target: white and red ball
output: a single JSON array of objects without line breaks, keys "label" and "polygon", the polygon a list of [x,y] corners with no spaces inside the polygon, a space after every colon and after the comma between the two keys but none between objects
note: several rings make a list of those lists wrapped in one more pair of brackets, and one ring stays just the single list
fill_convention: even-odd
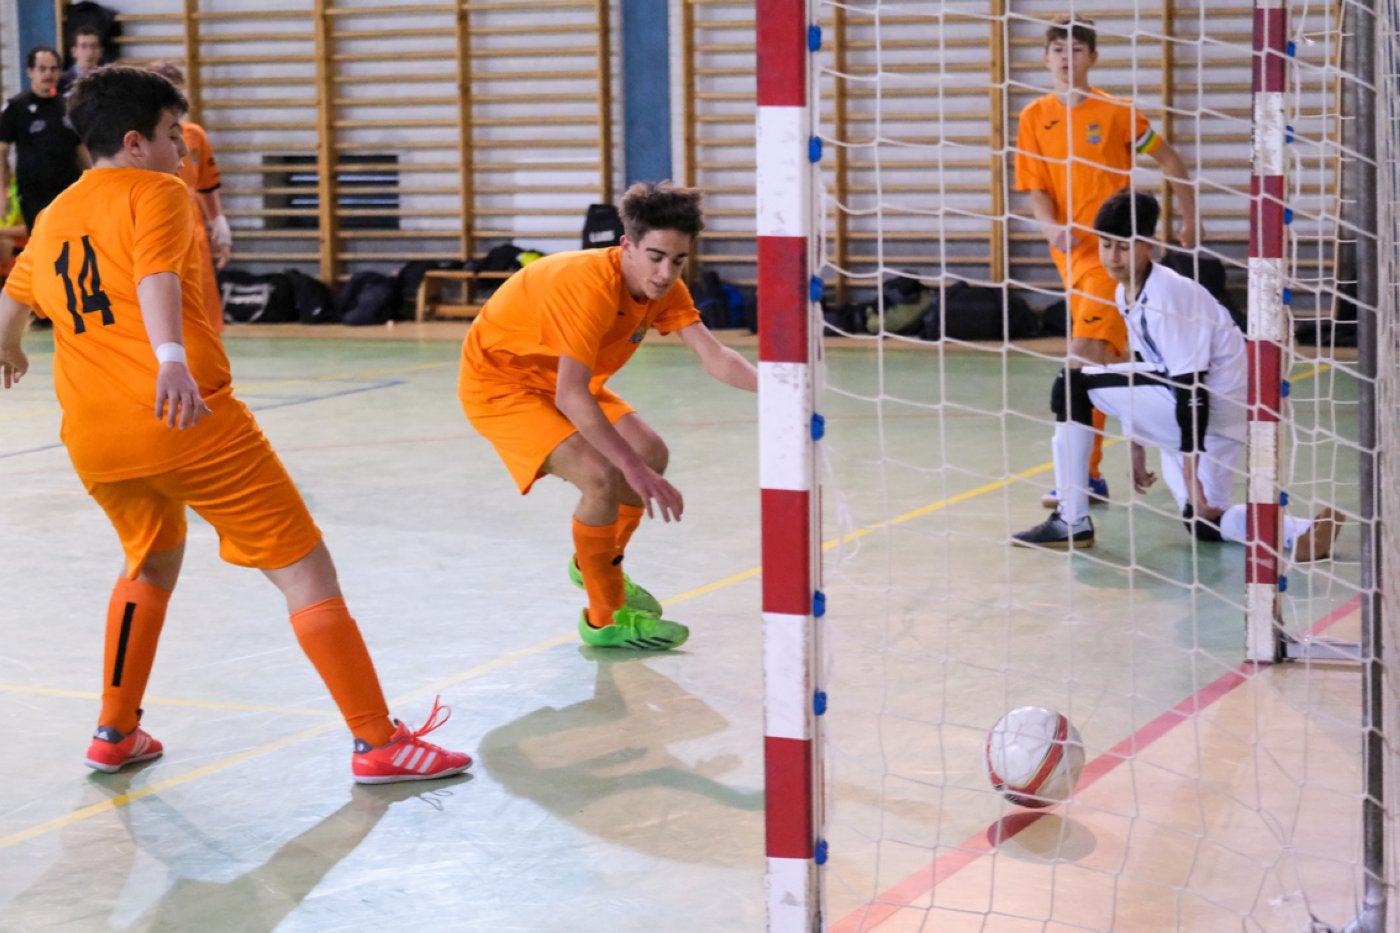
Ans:
[{"label": "white and red ball", "polygon": [[1085,752],[1079,733],[1061,712],[1041,707],[1028,706],[1012,710],[996,723],[986,739],[985,763],[992,785],[1010,801],[1024,807],[1041,808],[1064,802],[1072,795],[1085,763]]}]

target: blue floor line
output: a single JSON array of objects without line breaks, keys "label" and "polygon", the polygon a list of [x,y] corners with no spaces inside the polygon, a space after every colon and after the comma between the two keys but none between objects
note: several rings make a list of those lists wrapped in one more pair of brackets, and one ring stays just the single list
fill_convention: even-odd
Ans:
[{"label": "blue floor line", "polygon": [[[391,380],[370,385],[361,386],[324,394],[293,397],[281,401],[263,404],[248,404],[251,411],[256,412],[296,406],[370,391],[388,388],[404,384],[404,380]],[[9,452],[0,452],[0,459],[7,459],[63,448],[61,442],[38,447]]]}]

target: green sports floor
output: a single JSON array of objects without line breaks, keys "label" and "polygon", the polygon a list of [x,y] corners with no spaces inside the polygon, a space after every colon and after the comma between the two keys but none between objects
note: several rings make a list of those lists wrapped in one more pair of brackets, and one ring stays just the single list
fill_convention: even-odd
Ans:
[{"label": "green sports floor", "polygon": [[[566,578],[573,493],[553,479],[520,498],[492,450],[468,426],[454,397],[461,324],[363,331],[244,328],[225,335],[240,396],[252,406],[320,523],[396,714],[416,726],[440,694],[454,715],[432,738],[477,758],[468,776],[425,784],[357,788],[349,780],[349,736],[288,628],[279,593],[258,574],[220,563],[213,530],[193,518],[184,576],[173,599],[145,706],[145,726],[166,744],[165,757],[117,776],[92,773],[81,762],[97,708],[103,612],[121,561],[114,534],[74,477],[58,437],[48,335],[31,334],[31,375],[0,398],[0,709],[9,743],[0,766],[0,930],[279,930],[758,931],[765,921],[757,416],[754,397],[709,381],[678,342],[651,340],[612,383],[670,443],[672,480],[687,498],[681,524],[643,523],[627,566],[694,634],[681,651],[652,656],[584,649],[573,630],[581,600]],[[1058,350],[1051,343],[998,352],[844,342],[826,349],[823,636],[827,926],[845,930],[1298,930],[1312,913],[1340,926],[1360,898],[1359,677],[1345,663],[1242,667],[1242,549],[1190,541],[1162,489],[1131,496],[1125,443],[1109,444],[1105,466],[1114,501],[1095,510],[1099,546],[1074,556],[1008,548],[1008,535],[1043,518],[1039,496],[1051,483],[1045,401]],[[1007,709],[1030,704],[1062,708],[1080,729],[1091,764],[1073,802],[1035,819],[995,795],[980,768],[985,733]],[[1351,528],[1331,561],[1291,570],[1285,625],[1355,638],[1357,536]],[[1290,463],[1300,501],[1357,508],[1346,450],[1310,433]],[[1325,360],[1294,371],[1299,418],[1354,433],[1353,385]]]}]

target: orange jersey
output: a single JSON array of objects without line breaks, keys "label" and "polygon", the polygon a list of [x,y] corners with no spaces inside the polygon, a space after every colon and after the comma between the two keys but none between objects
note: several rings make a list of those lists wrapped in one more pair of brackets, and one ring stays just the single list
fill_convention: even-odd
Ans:
[{"label": "orange jersey", "polygon": [[1080,242],[1073,252],[1092,252],[1097,264],[1097,244],[1091,232],[1096,212],[1106,199],[1129,184],[1136,155],[1153,153],[1163,142],[1130,100],[1114,97],[1093,88],[1090,95],[1071,110],[1057,94],[1047,94],[1028,105],[1020,115],[1015,166],[1016,189],[1020,191],[1045,191],[1054,198],[1056,223],[1073,222],[1079,229]]},{"label": "orange jersey", "polygon": [[472,383],[506,384],[553,394],[556,388],[559,356],[567,356],[591,368],[590,390],[597,395],[608,378],[629,360],[651,327],[666,335],[701,320],[686,286],[679,279],[665,296],[655,301],[637,301],[624,285],[619,247],[559,253],[537,260],[506,280],[477,316],[465,339],[459,392],[465,399]]},{"label": "orange jersey", "polygon": [[197,195],[214,191],[221,187],[221,177],[206,132],[197,124],[183,121],[181,128],[188,154],[181,162],[179,174],[190,190],[191,209],[196,228],[195,234],[202,256],[201,284],[206,312],[216,333],[223,331],[222,299],[215,272],[205,224],[205,211]]},{"label": "orange jersey", "polygon": [[[62,437],[77,471],[87,480],[110,481],[150,475],[192,463],[220,448],[232,430],[246,428],[246,409],[232,397],[229,362],[204,312],[198,251],[187,187],[175,176],[134,168],[91,168],[40,213],[29,242],[4,285],[11,297],[52,321],[55,338],[54,380],[63,415]],[[176,273],[181,281],[183,338],[190,370],[213,414],[186,431],[172,430],[154,416],[157,364],[137,298],[137,284],[150,274]]]},{"label": "orange jersey", "polygon": [[208,192],[218,189],[221,185],[221,178],[207,134],[198,124],[183,121],[181,128],[188,154],[181,162],[179,173],[180,177],[193,192]]},{"label": "orange jersey", "polygon": [[216,334],[221,334],[224,328],[222,295],[219,286],[208,234],[204,224],[203,212],[192,191],[189,196],[190,202],[191,221],[194,226],[194,237],[200,256],[202,301],[211,326]]}]

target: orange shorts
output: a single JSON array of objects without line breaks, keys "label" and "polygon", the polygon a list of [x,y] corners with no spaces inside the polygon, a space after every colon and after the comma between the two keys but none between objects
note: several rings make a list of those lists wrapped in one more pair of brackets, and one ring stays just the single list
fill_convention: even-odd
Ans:
[{"label": "orange shorts", "polygon": [[1082,273],[1074,283],[1070,293],[1069,304],[1072,337],[1102,340],[1108,342],[1121,357],[1127,353],[1127,327],[1115,300],[1117,284],[1099,264]]},{"label": "orange shorts", "polygon": [[127,559],[128,574],[132,579],[150,554],[178,546],[186,537],[186,505],[193,509],[219,533],[221,558],[232,564],[262,569],[281,569],[305,557],[323,538],[280,459],[250,417],[250,429],[213,457],[153,476],[106,482],[83,481],[89,493],[105,511],[119,537]]},{"label": "orange shorts", "polygon": [[[522,494],[528,493],[536,480],[541,477],[543,464],[559,444],[578,431],[575,425],[557,409],[551,393],[533,389],[476,383],[464,388],[460,398],[466,416],[475,429],[494,446]],[[635,410],[611,390],[602,388],[594,396],[612,425]]]},{"label": "orange shorts", "polygon": [[1052,258],[1069,293],[1068,302],[1071,337],[1102,340],[1110,344],[1120,356],[1125,356],[1128,348],[1127,328],[1116,302],[1117,283],[1108,275],[1098,258],[1098,242],[1095,236],[1080,234],[1085,236],[1069,255],[1051,249]]}]

